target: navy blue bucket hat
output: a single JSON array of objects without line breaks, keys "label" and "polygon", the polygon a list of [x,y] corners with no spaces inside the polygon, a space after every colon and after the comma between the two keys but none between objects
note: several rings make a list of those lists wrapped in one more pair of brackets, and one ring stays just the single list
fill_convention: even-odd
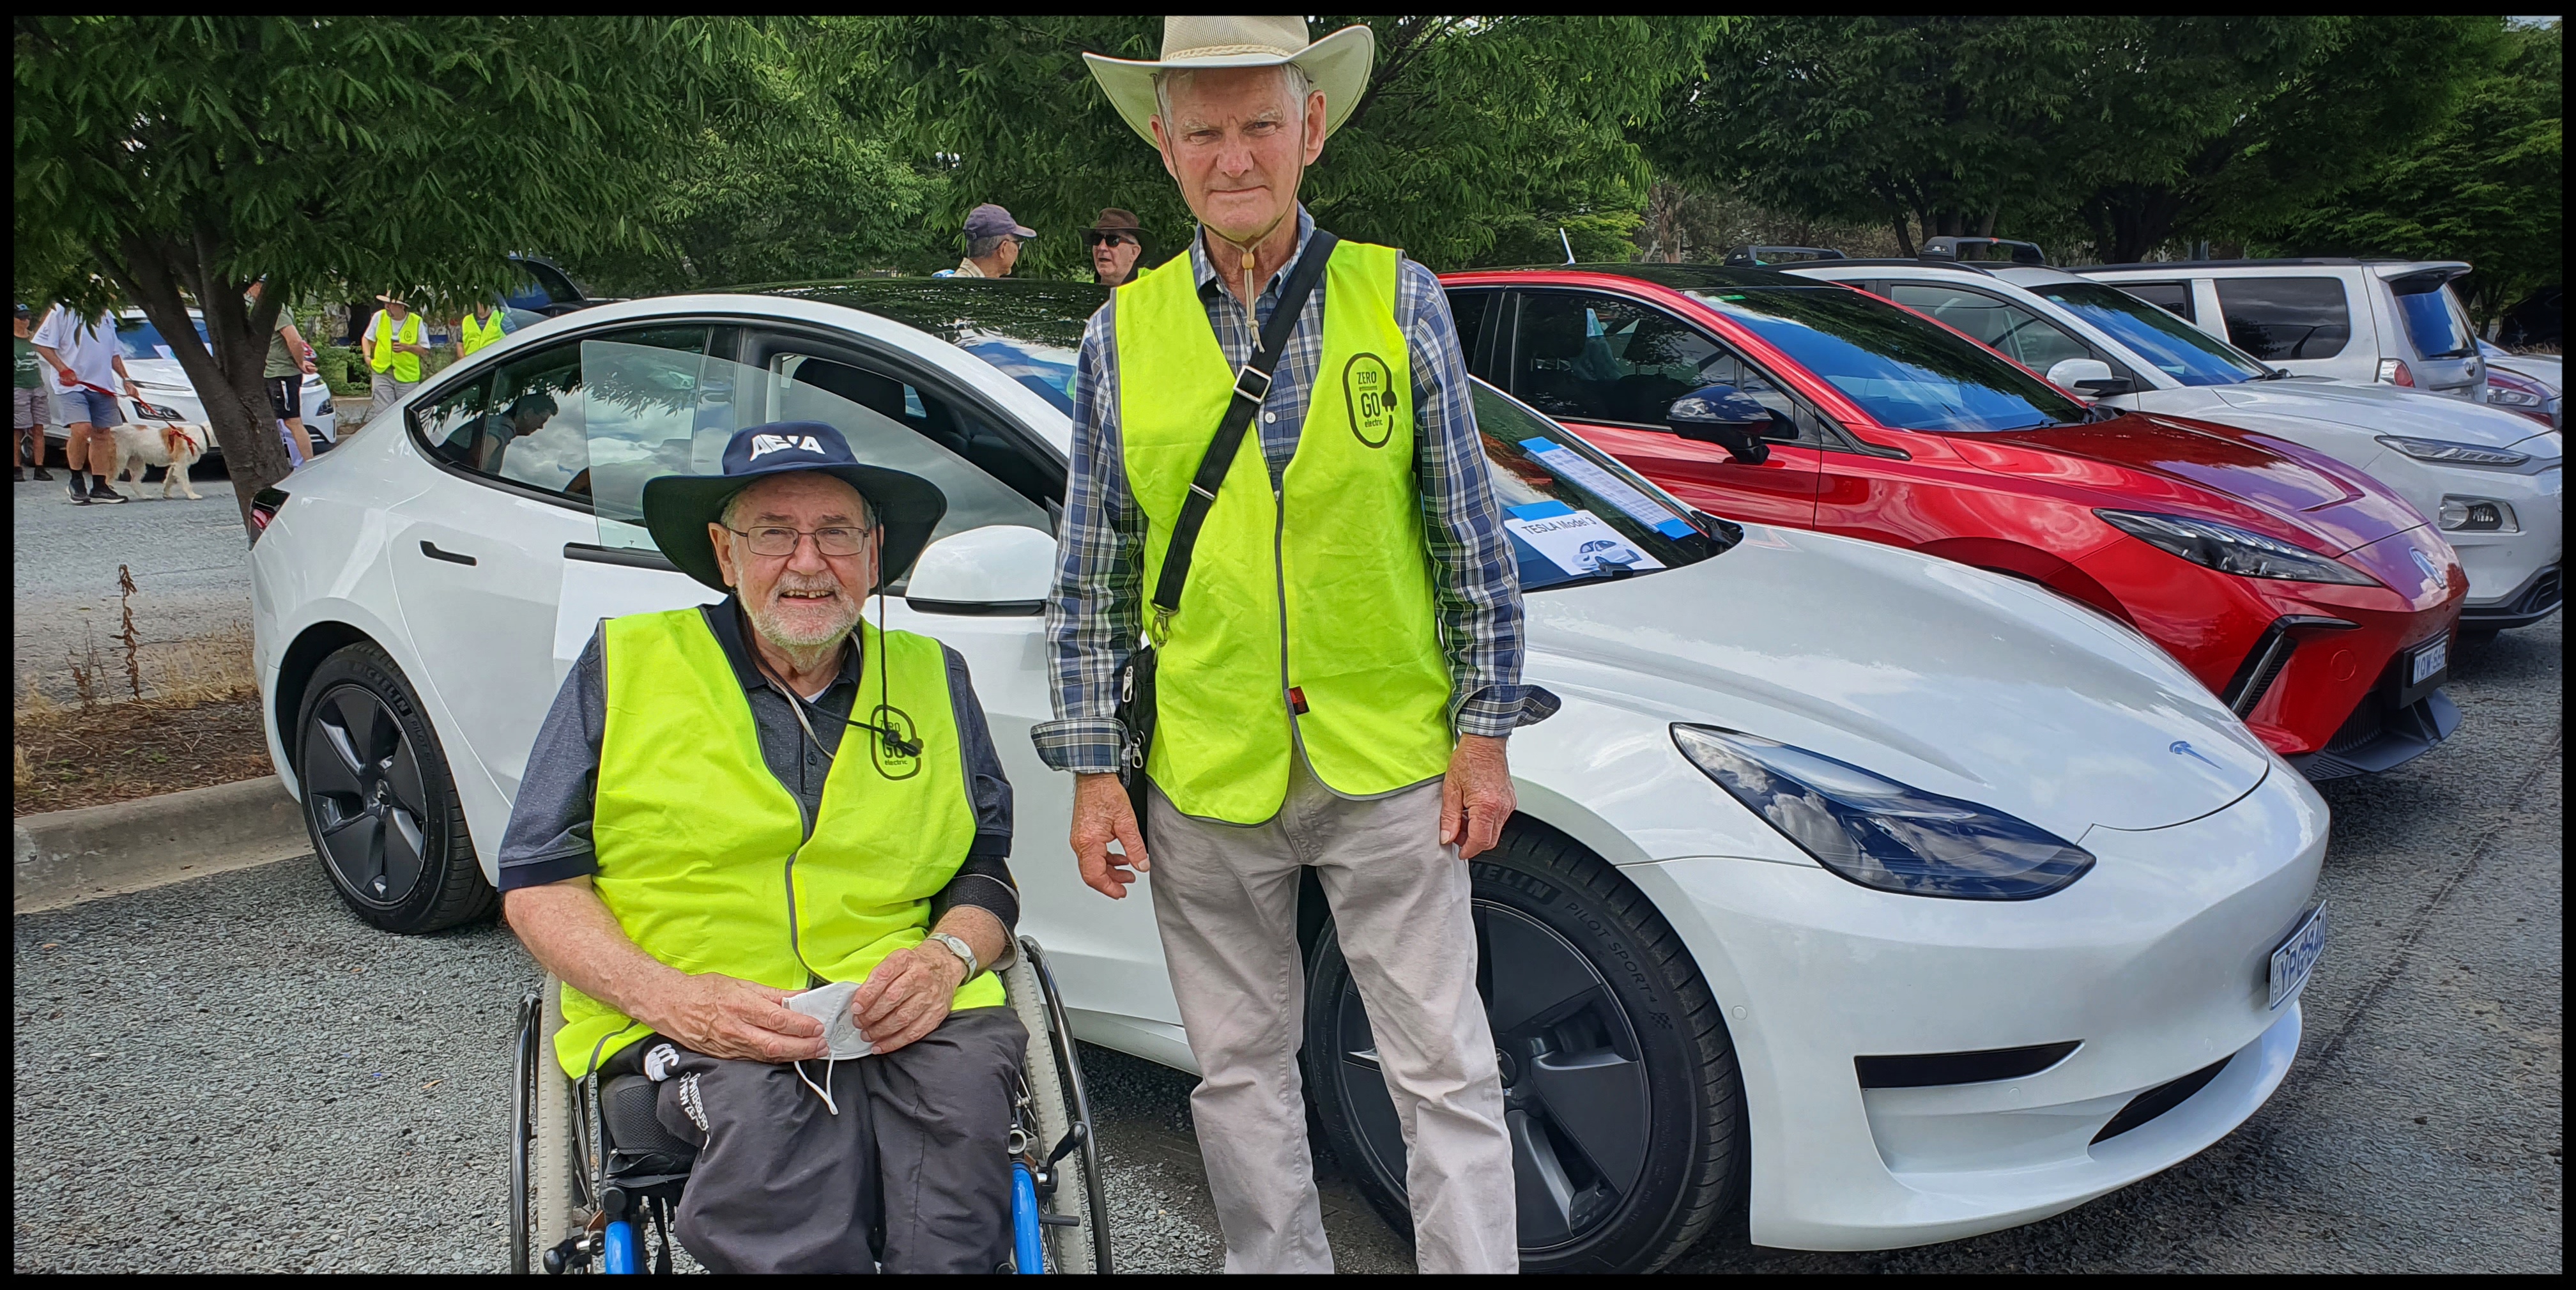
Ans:
[{"label": "navy blue bucket hat", "polygon": [[659,549],[682,571],[711,588],[727,591],[706,526],[718,522],[726,503],[744,488],[768,476],[807,471],[827,473],[851,485],[867,499],[881,528],[880,586],[901,578],[910,569],[946,510],[945,496],[936,486],[914,474],[859,463],[839,430],[821,421],[772,422],[737,430],[724,450],[720,475],[673,475],[653,478],[642,488],[641,507],[645,524]]}]

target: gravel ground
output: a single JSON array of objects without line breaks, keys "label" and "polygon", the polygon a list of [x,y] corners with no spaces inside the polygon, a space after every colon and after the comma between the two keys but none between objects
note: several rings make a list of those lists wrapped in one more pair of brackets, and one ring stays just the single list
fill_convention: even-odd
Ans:
[{"label": "gravel ground", "polygon": [[[72,653],[94,639],[102,653],[110,652],[108,637],[120,630],[118,565],[130,565],[138,588],[134,603],[138,635],[148,644],[200,638],[248,628],[250,596],[247,546],[227,478],[202,466],[193,481],[201,500],[161,499],[157,482],[123,505],[68,505],[60,467],[54,481],[13,484],[13,584],[15,687],[37,686],[57,701],[75,697],[69,669]],[[135,496],[136,487],[119,483],[117,490]]]},{"label": "gravel ground", "polygon": [[[490,924],[420,939],[384,936],[355,921],[308,861],[266,866],[14,921],[13,1268],[23,1271],[493,1271],[503,1266],[510,1029],[515,1002],[536,973],[505,931]],[[2336,909],[2334,938],[2308,989],[2304,1051],[2279,1094],[2242,1129],[2191,1161],[2061,1217],[1987,1237],[1902,1252],[1827,1255],[1749,1247],[1738,1223],[1683,1258],[1674,1271],[2560,1271],[2563,1263],[2561,622],[2464,649],[2453,688],[2467,721],[2449,745],[2391,775],[2327,786],[2337,822],[2323,887]],[[1134,1271],[1213,1271],[1222,1261],[1187,1116],[1188,1076],[1092,1049],[1086,1058],[1106,1152],[1119,1266]],[[1327,1224],[1344,1271],[1403,1271],[1410,1257],[1326,1159]],[[222,516],[213,500],[191,507],[127,506],[123,512]]]}]

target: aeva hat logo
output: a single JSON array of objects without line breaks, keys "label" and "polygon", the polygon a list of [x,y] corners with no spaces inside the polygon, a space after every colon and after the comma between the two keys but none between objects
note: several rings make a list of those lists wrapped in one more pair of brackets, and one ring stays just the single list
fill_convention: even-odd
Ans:
[{"label": "aeva hat logo", "polygon": [[771,452],[783,450],[800,450],[820,455],[824,449],[813,436],[792,437],[761,433],[753,438],[749,460],[756,461]]}]

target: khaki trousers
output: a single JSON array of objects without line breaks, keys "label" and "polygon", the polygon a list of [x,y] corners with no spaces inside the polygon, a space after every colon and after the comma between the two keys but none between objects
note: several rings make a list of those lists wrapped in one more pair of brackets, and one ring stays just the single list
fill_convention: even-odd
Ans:
[{"label": "khaki trousers", "polygon": [[1433,782],[1373,801],[1339,798],[1315,778],[1300,756],[1279,814],[1266,824],[1247,827],[1190,819],[1155,789],[1150,802],[1151,887],[1160,936],[1191,1049],[1203,1075],[1191,1105],[1231,1272],[1329,1272],[1333,1269],[1313,1178],[1297,1055],[1303,1033],[1304,980],[1296,932],[1300,872],[1315,867],[1364,1004],[1408,1150],[1407,1184],[1421,1272],[1517,1272],[1515,1167],[1493,1045],[1479,992],[1468,874],[1454,847],[1438,843],[1441,784]]}]

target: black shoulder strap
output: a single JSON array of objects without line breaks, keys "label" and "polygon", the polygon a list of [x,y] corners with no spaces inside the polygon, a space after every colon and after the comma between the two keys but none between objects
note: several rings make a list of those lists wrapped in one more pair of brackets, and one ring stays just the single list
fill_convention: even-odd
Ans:
[{"label": "black shoulder strap", "polygon": [[1262,329],[1257,348],[1240,371],[1228,407],[1199,466],[1176,521],[1152,600],[1156,640],[1171,615],[1177,611],[1199,532],[1255,413],[1267,392],[1280,355],[1339,240],[1327,231],[1312,232],[1297,266],[1285,282],[1272,317]]}]

